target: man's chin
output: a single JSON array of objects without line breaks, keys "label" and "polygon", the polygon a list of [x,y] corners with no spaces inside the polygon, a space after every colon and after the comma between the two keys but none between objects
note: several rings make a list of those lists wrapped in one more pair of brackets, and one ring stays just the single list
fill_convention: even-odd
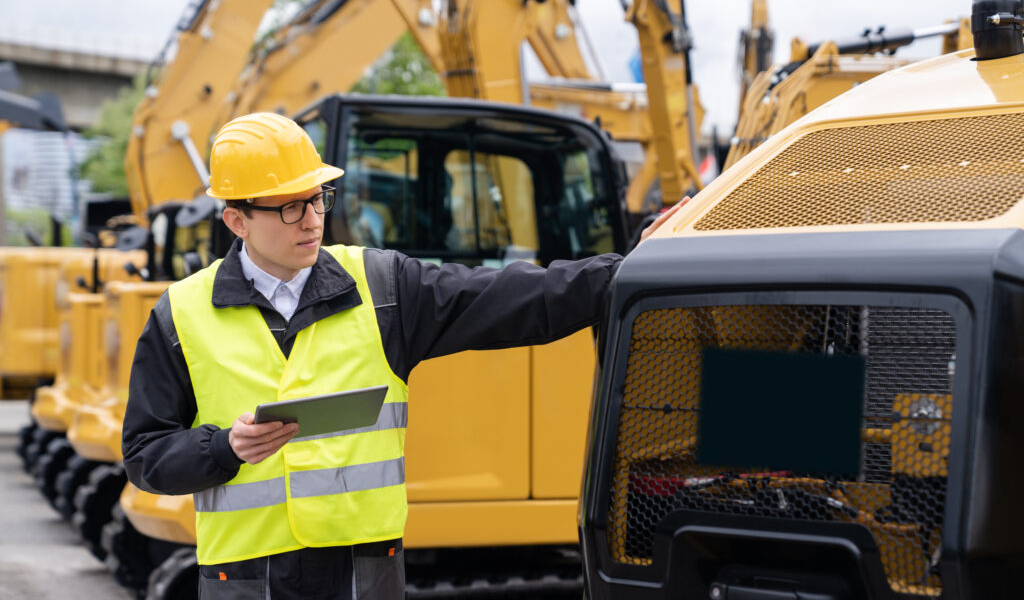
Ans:
[{"label": "man's chin", "polygon": [[297,246],[298,262],[302,262],[302,268],[311,266],[315,263],[319,253],[320,244],[310,246],[308,245],[303,245]]}]

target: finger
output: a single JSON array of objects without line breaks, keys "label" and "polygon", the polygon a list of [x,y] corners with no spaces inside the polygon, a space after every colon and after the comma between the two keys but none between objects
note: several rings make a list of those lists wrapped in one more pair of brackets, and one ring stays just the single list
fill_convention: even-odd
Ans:
[{"label": "finger", "polygon": [[677,203],[658,216],[646,229],[652,231],[652,232],[658,228],[664,223],[679,209],[681,205]]},{"label": "finger", "polygon": [[281,448],[293,437],[290,435],[285,437],[275,440],[254,446],[250,449],[250,453],[257,454],[272,454]]},{"label": "finger", "polygon": [[277,440],[257,445],[251,448],[246,453],[247,461],[254,464],[261,461],[279,451],[295,434],[291,433]]},{"label": "finger", "polygon": [[260,451],[276,445],[281,446],[295,435],[295,431],[288,429],[284,429],[275,433],[274,437],[246,438],[236,439],[232,445],[233,449],[240,458],[244,458],[244,455],[250,455],[254,452]]},{"label": "finger", "polygon": [[239,416],[236,420],[241,422],[246,425],[250,425],[254,423],[254,414],[250,412],[246,412]]},{"label": "finger", "polygon": [[273,432],[265,435],[259,443],[261,444],[274,443],[283,438],[286,441],[294,436],[298,430],[297,424],[287,424],[279,430]]},{"label": "finger", "polygon": [[273,451],[268,453],[262,453],[253,456],[245,460],[250,464],[255,465],[259,463],[273,455]]},{"label": "finger", "polygon": [[281,437],[292,436],[298,431],[298,425],[294,423],[284,424],[282,423],[280,427],[256,437],[253,441],[257,443],[264,443],[273,441]]},{"label": "finger", "polygon": [[296,424],[288,424],[275,431],[259,436],[240,438],[237,444],[243,449],[248,450],[254,448],[258,448],[269,443],[273,443],[282,438],[289,438],[295,435],[298,428]]},{"label": "finger", "polygon": [[283,428],[285,424],[279,421],[248,425],[241,423],[238,426],[237,436],[247,438],[258,438],[275,432]]},{"label": "finger", "polygon": [[670,208],[661,214],[647,227],[642,231],[640,241],[641,243],[649,237],[658,229],[674,214],[683,206],[689,202],[690,197],[686,196]]},{"label": "finger", "polygon": [[690,201],[690,197],[686,196],[658,217],[655,222],[655,225],[659,225],[669,218],[676,212]]}]

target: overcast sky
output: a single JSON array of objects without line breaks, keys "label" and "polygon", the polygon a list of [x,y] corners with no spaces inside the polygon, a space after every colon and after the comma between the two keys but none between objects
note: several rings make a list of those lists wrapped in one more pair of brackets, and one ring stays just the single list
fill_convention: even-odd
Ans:
[{"label": "overcast sky", "polygon": [[[149,58],[159,51],[190,0],[0,0],[0,41],[45,42],[58,47]],[[865,27],[920,28],[942,24],[945,20],[970,15],[970,0],[859,0],[855,2],[828,0],[768,0],[770,23],[775,32],[775,61],[788,61],[790,40],[797,35],[809,41],[857,36]],[[721,133],[734,127],[738,90],[737,64],[739,31],[749,23],[750,0],[690,0],[685,7],[695,46],[691,56],[697,85],[707,112],[705,129],[716,123]],[[598,52],[606,74],[614,81],[632,81],[628,65],[637,48],[636,32],[624,21],[620,0],[576,0],[580,17]],[[898,54],[924,58],[938,54],[939,41],[930,39],[900,50]]]}]

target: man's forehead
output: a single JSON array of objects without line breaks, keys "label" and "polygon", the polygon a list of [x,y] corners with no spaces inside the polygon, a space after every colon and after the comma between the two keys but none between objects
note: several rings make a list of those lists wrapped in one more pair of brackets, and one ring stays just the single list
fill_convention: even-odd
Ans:
[{"label": "man's forehead", "polygon": [[288,194],[261,197],[255,199],[256,203],[263,206],[271,206],[282,205],[292,201],[306,199],[322,191],[321,186],[317,185],[307,190],[300,192]]}]

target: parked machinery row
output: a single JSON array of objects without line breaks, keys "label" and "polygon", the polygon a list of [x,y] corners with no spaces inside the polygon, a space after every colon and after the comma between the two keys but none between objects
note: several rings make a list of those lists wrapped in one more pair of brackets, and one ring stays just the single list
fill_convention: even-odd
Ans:
[{"label": "parked machinery row", "polygon": [[[517,254],[540,262],[604,251],[625,251],[627,234],[623,171],[600,134],[581,121],[543,115],[544,132],[577,152],[551,156],[557,170],[545,169],[529,158],[539,150],[519,133],[535,111],[516,114],[471,102],[441,101],[430,109],[471,131],[471,124],[507,119],[511,130],[484,130],[492,139],[452,141],[450,129],[410,122],[408,115],[432,106],[415,101],[325,100],[298,117],[321,146],[321,155],[348,170],[327,235],[333,239],[398,247],[416,256],[498,264]],[[594,354],[591,338],[584,334],[548,347],[461,356],[431,362],[418,369],[410,382],[422,411],[409,435],[410,520],[406,547],[410,549],[410,581],[415,585],[416,553],[433,568],[432,556],[449,553],[464,562],[478,551],[460,552],[459,547],[500,546],[542,549],[556,557],[549,565],[569,564],[568,574],[555,576],[559,586],[577,586],[571,560],[579,466]],[[44,401],[33,411],[50,432],[33,432],[23,448],[42,489],[75,523],[96,554],[104,557],[124,584],[142,587],[150,570],[159,564],[148,583],[152,597],[188,597],[195,559],[187,544],[195,543],[191,497],[157,497],[125,485],[119,465],[119,428],[133,343],[152,305],[167,283],[149,282],[111,285],[103,293],[71,295],[67,329],[82,348],[69,352],[66,375],[38,397]],[[217,237],[209,219],[217,207],[201,203],[178,205],[167,203],[147,208],[151,229],[138,239],[148,240],[149,252],[133,271],[154,278],[178,276],[207,261],[208,241]],[[430,393],[472,371],[502,378],[513,397],[499,403],[504,411],[456,429],[481,432],[480,439],[432,439],[430,420],[444,420],[452,394]],[[439,226],[439,208],[447,209],[448,227],[463,234],[440,237],[415,227],[421,218]],[[514,550],[492,557],[513,566],[508,572],[517,576]],[[516,424],[499,432],[487,430],[487,421]],[[458,397],[475,398],[476,388],[468,381]],[[443,150],[444,160],[431,160],[429,151]],[[461,213],[450,209],[454,197],[461,198]],[[434,592],[429,580],[420,591],[425,597]],[[182,149],[177,142],[156,153]],[[579,431],[566,430],[565,423],[578,423]],[[515,592],[514,576],[503,583]]]}]

